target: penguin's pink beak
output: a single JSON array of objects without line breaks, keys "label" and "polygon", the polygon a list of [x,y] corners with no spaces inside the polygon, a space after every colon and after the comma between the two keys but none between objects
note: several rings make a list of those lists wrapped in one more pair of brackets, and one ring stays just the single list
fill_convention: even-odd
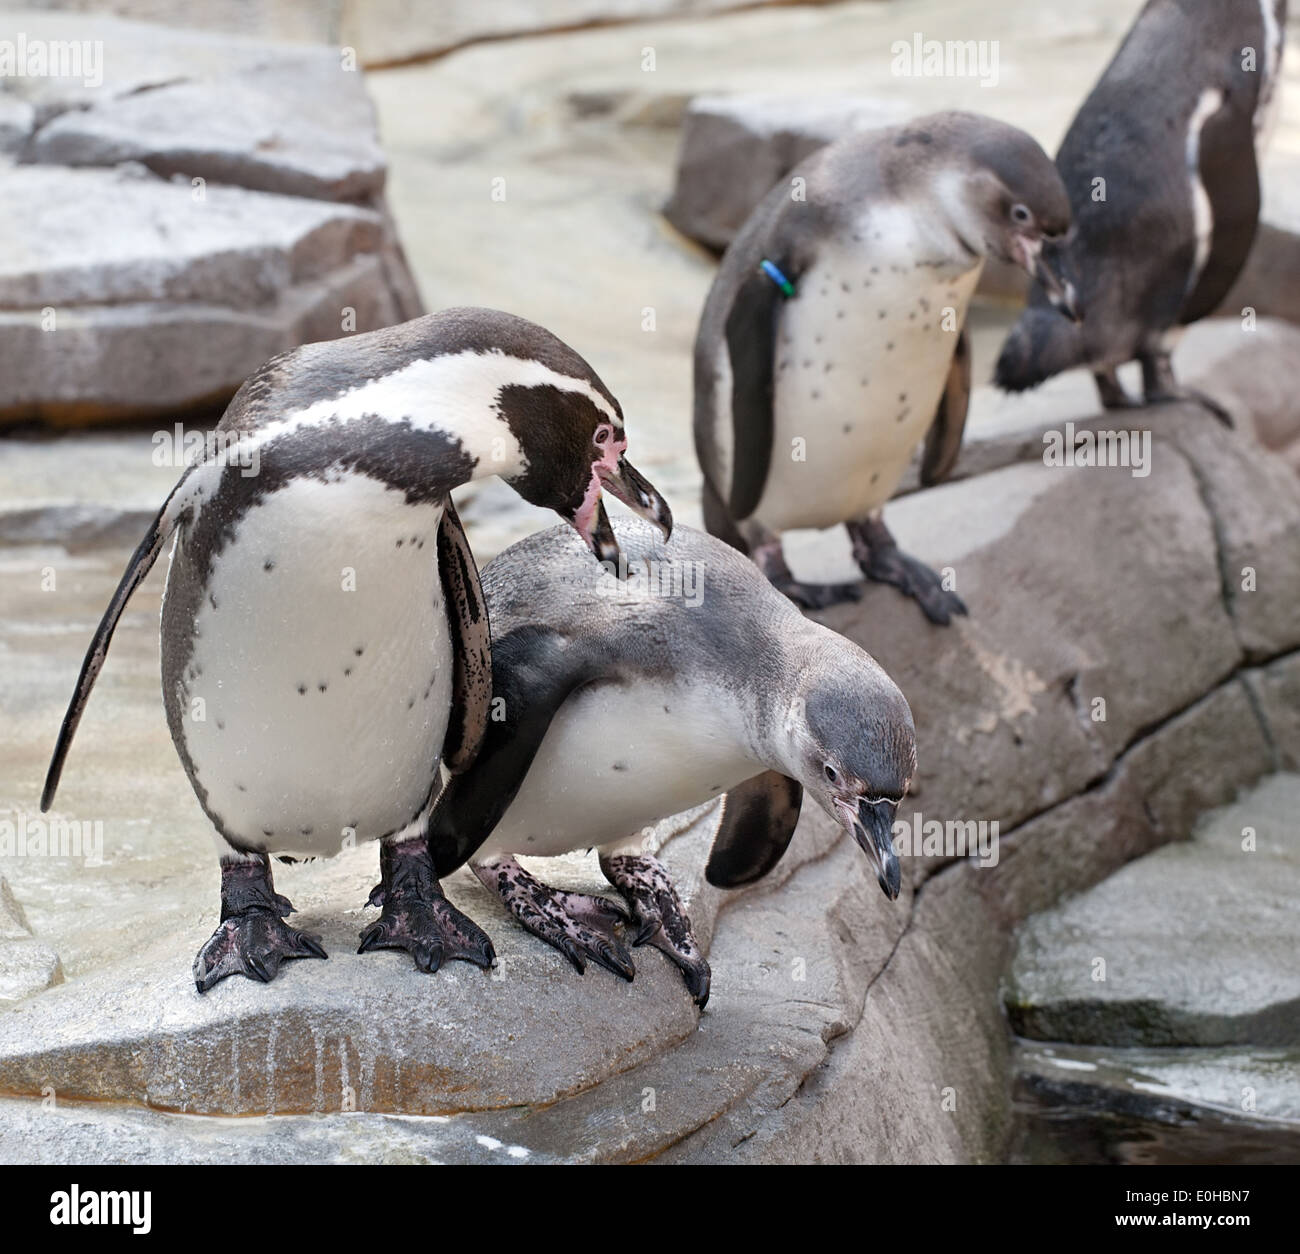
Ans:
[{"label": "penguin's pink beak", "polygon": [[584,500],[572,520],[573,525],[600,563],[611,563],[624,575],[619,547],[601,498],[601,491],[604,487],[635,512],[658,527],[668,541],[672,530],[672,513],[664,498],[625,457],[626,439],[608,437],[601,446],[603,455],[592,463],[591,479]]}]

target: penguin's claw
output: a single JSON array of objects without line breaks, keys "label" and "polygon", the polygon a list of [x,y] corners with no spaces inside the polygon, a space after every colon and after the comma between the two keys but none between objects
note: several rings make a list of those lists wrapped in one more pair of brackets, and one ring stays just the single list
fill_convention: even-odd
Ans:
[{"label": "penguin's claw", "polygon": [[891,584],[916,601],[929,620],[937,625],[948,626],[955,615],[968,615],[967,606],[956,593],[945,589],[939,576],[925,564],[901,551],[892,541],[868,543],[854,535],[854,555],[866,577],[874,581]]},{"label": "penguin's claw", "polygon": [[408,951],[418,971],[433,974],[447,961],[464,960],[487,970],[496,964],[495,950],[487,934],[446,899],[437,880],[428,847],[423,837],[380,846],[381,882],[370,894],[368,904],[382,907],[381,916],[361,932],[358,954],[385,948]]},{"label": "penguin's claw", "polygon": [[635,967],[630,954],[619,939],[614,929],[616,924],[631,921],[627,911],[619,904],[606,898],[551,888],[524,870],[514,858],[505,858],[491,864],[472,868],[480,880],[498,895],[514,917],[526,930],[548,943],[565,955],[580,974],[584,974],[589,960],[630,982],[635,978]]},{"label": "penguin's claw", "polygon": [[[318,937],[289,927],[274,911],[258,907],[223,920],[195,958],[192,969],[197,991],[202,994],[230,975],[241,974],[264,984],[275,978],[283,962],[299,958],[328,958]],[[277,907],[283,902],[287,912],[292,909],[284,899],[277,896]]]},{"label": "penguin's claw", "polygon": [[863,586],[859,583],[817,584],[800,581],[791,577],[770,579],[774,587],[803,609],[823,609],[841,603],[860,600],[863,594]]},{"label": "penguin's claw", "polygon": [[383,914],[360,934],[359,954],[381,949],[404,950],[410,954],[417,969],[430,974],[437,972],[446,960],[463,960],[487,970],[495,964],[495,952],[490,938],[471,920],[442,896],[431,900],[396,900],[384,906]]},{"label": "penguin's claw", "polygon": [[638,928],[633,947],[649,944],[663,953],[679,967],[691,995],[702,1010],[709,999],[711,972],[691,929],[691,922],[663,864],[651,855],[614,855],[600,858],[601,871],[620,891],[631,907],[633,921]]}]

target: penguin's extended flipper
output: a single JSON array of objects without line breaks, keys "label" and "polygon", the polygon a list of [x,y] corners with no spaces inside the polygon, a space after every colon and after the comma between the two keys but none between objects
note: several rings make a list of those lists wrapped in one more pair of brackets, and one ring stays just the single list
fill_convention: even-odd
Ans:
[{"label": "penguin's extended flipper", "polygon": [[929,486],[947,478],[958,458],[968,412],[971,387],[971,362],[967,333],[964,326],[958,336],[943,395],[940,399],[935,419],[926,438],[920,476],[922,486]]},{"label": "penguin's extended flipper", "polygon": [[187,513],[188,501],[182,490],[189,476],[187,471],[153,520],[133,555],[103,615],[85,655],[75,688],[61,726],[43,787],[40,803],[41,812],[47,811],[52,803],[59,784],[66,758],[92,689],[104,664],[114,632],[130,598],[149,573],[166,543]]},{"label": "penguin's extended flipper", "polygon": [[596,677],[605,661],[584,649],[580,643],[543,626],[529,625],[517,628],[492,642],[493,697],[500,702],[501,719],[490,719],[472,768],[452,777],[440,795],[429,823],[429,847],[437,876],[441,879],[464,863],[488,838],[517,795],[555,714],[576,688]]},{"label": "penguin's extended flipper", "polygon": [[797,825],[802,801],[802,787],[798,782],[776,771],[766,771],[727,791],[724,797],[721,817],[705,870],[706,881],[717,887],[732,888],[752,883],[770,872],[786,851]]},{"label": "penguin's extended flipper", "polygon": [[466,770],[480,749],[488,725],[493,689],[489,616],[476,564],[451,497],[447,499],[439,528],[438,561],[453,646],[454,668],[451,710],[442,750],[442,761],[454,776]]}]

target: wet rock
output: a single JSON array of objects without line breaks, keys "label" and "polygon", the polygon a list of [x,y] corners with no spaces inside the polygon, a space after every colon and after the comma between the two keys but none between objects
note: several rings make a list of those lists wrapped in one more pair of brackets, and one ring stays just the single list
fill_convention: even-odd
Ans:
[{"label": "wet rock", "polygon": [[1117,1046],[1288,1045],[1300,1037],[1300,978],[1292,960],[1300,935],[1294,904],[1300,894],[1300,843],[1293,820],[1300,797],[1300,776],[1275,775],[1236,803],[1207,815],[1190,841],[1171,844],[1127,866],[1086,893],[1033,917],[1021,931],[1007,984],[1006,1003],[1015,1031],[1034,1039]]},{"label": "wet rock", "polygon": [[1010,1156],[1012,1161],[1042,1162],[1291,1163],[1300,1149],[1300,1056],[1294,1050],[1178,1049],[1113,1049],[1021,1043],[1015,1053],[1015,1092],[1021,1123]]}]

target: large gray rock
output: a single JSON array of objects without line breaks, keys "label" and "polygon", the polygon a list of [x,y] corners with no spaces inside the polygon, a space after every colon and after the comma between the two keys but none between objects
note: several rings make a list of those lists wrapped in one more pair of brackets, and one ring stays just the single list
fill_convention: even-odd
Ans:
[{"label": "large gray rock", "polygon": [[1006,1003],[1015,1031],[1034,1039],[1125,1046],[1232,1045],[1291,1046],[1300,1036],[1300,976],[1293,958],[1300,943],[1300,920],[1294,906],[1300,895],[1300,835],[1294,819],[1300,802],[1300,776],[1278,775],[1230,806],[1207,815],[1191,841],[1173,843],[1129,865],[1089,891],[1032,918],[1021,931],[1007,983]]},{"label": "large gray rock", "polygon": [[0,93],[0,146],[21,160],[0,178],[0,210],[9,226],[0,242],[0,423],[36,419],[62,425],[217,408],[269,356],[304,342],[390,325],[422,312],[384,197],[386,166],[363,79],[335,49],[298,47],[114,21],[22,13],[14,18],[28,39],[101,40],[100,82],[42,78],[7,78]]}]

